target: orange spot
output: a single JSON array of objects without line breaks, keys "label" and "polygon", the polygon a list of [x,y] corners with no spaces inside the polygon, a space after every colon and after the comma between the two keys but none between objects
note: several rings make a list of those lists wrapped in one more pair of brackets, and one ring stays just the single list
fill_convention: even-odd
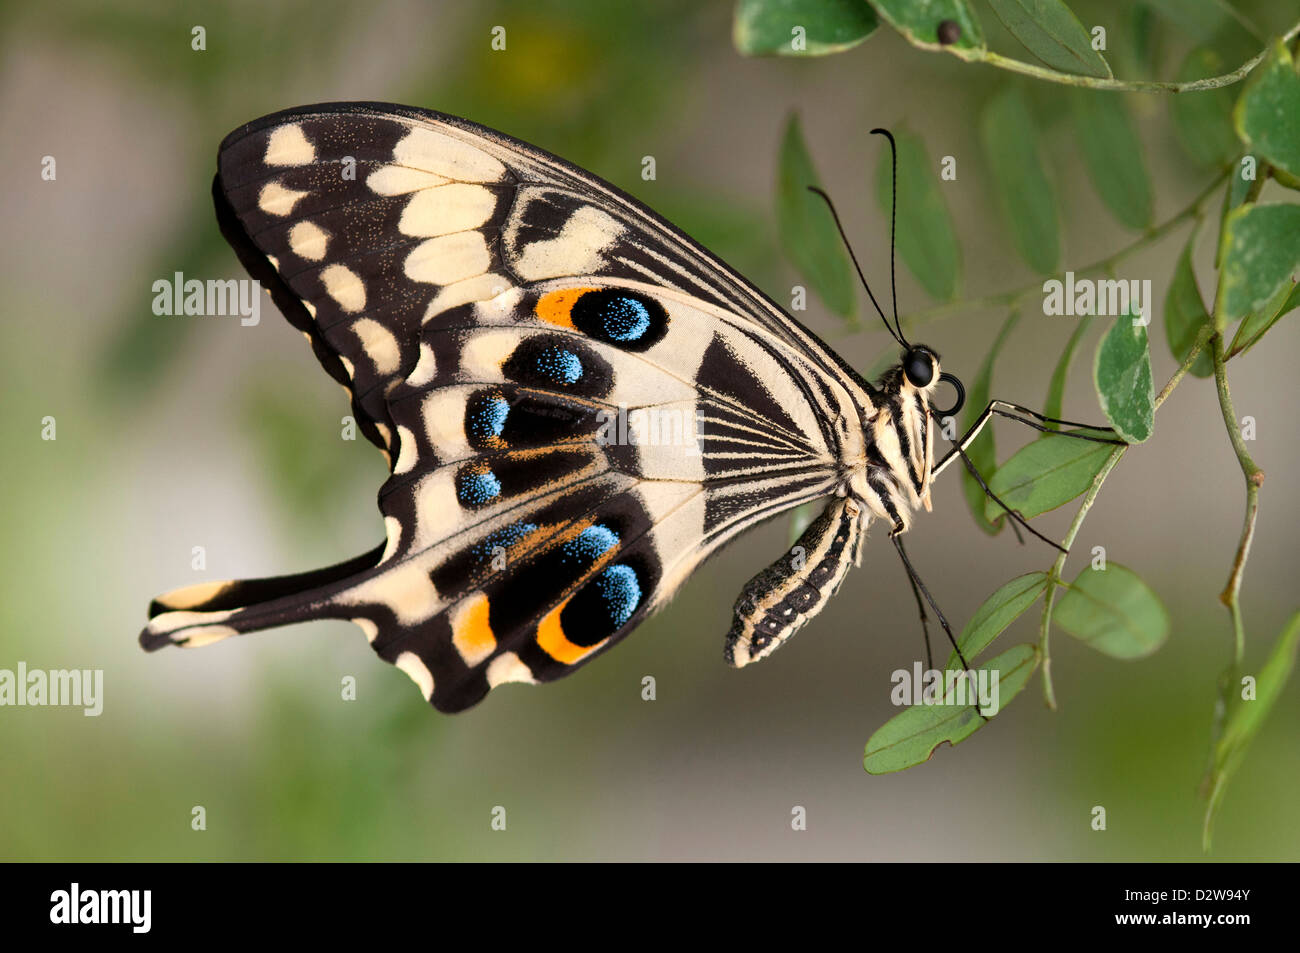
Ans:
[{"label": "orange spot", "polygon": [[496,647],[496,639],[491,629],[489,617],[490,603],[486,595],[480,592],[467,597],[456,610],[452,619],[453,643],[467,664],[473,665],[487,658]]},{"label": "orange spot", "polygon": [[549,655],[561,663],[573,665],[601,646],[605,640],[592,646],[580,646],[573,643],[565,636],[560,619],[560,615],[567,601],[553,609],[538,625],[537,634],[538,645]]},{"label": "orange spot", "polygon": [[536,315],[543,321],[565,328],[573,328],[571,309],[583,294],[599,289],[588,287],[556,290],[546,293],[539,299],[535,308]]}]

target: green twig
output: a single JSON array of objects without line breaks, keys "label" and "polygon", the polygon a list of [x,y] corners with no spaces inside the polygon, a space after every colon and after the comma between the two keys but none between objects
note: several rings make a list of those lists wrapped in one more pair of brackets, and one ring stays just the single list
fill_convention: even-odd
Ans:
[{"label": "green twig", "polygon": [[1239,602],[1239,594],[1245,565],[1253,538],[1257,518],[1259,489],[1264,479],[1264,473],[1254,462],[1247,449],[1236,418],[1227,381],[1223,341],[1221,334],[1215,333],[1211,339],[1211,344],[1217,393],[1226,429],[1245,479],[1246,489],[1246,511],[1242,533],[1227,583],[1219,599],[1229,609],[1234,631],[1234,664],[1240,665],[1244,656],[1244,628]]}]

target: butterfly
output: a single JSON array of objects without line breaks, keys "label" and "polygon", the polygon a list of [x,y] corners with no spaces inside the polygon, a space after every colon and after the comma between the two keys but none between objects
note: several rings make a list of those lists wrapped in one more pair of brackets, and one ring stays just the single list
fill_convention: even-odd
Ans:
[{"label": "butterfly", "polygon": [[[551,154],[471,122],[432,111],[386,104],[336,103],[291,109],[253,121],[231,133],[220,146],[213,192],[220,228],[243,264],[310,343],[324,369],[348,390],[358,427],[390,463],[378,500],[387,539],[370,552],[337,565],[297,575],[191,585],[156,598],[139,641],[145,649],[204,645],[238,634],[315,619],[348,619],[358,624],[379,656],[406,672],[438,711],[461,712],[504,682],[548,682],[574,671],[617,643],[671,598],[701,562],[751,526],[808,501],[828,500],[793,548],[743,587],[725,640],[724,659],[737,668],[766,657],[817,615],[861,556],[868,522],[884,519],[908,568],[900,537],[932,499],[935,419],[956,412],[965,393],[931,348],[907,343],[895,318],[902,359],[873,384],[726,264],[629,195]],[[935,410],[936,388],[946,380],[959,392],[954,408]]]}]

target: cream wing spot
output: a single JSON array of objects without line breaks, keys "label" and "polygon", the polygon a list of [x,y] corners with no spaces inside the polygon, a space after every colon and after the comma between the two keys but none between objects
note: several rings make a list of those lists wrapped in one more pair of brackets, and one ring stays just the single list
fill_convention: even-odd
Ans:
[{"label": "cream wing spot", "polygon": [[361,629],[366,638],[368,643],[373,643],[378,636],[378,625],[372,620],[361,617],[350,619],[354,623]]},{"label": "cream wing spot", "polygon": [[366,298],[365,286],[359,277],[346,266],[336,263],[328,266],[319,274],[327,293],[345,312],[354,313],[365,308]]},{"label": "cream wing spot", "polygon": [[418,448],[415,435],[412,431],[403,425],[398,425],[399,450],[397,460],[393,470],[393,474],[403,474],[413,469],[417,461],[418,453]]},{"label": "cream wing spot", "polygon": [[351,327],[367,355],[374,364],[377,372],[385,376],[395,373],[400,366],[400,346],[394,334],[380,323],[370,318],[362,318],[353,323]]},{"label": "cream wing spot", "polygon": [[325,256],[329,235],[322,229],[310,221],[302,221],[295,224],[291,229],[288,236],[291,250],[299,257],[311,261],[321,261]]},{"label": "cream wing spot", "polygon": [[270,135],[264,159],[265,164],[272,166],[302,166],[313,162],[315,158],[315,148],[306,137],[301,126],[295,123],[279,127]]},{"label": "cream wing spot", "polygon": [[382,605],[390,609],[402,625],[416,625],[433,617],[442,607],[442,601],[429,576],[428,567],[418,559],[412,558],[391,565],[382,575],[374,576],[339,594],[336,599],[342,605]]},{"label": "cream wing spot", "polygon": [[486,677],[490,688],[494,688],[501,684],[509,682],[536,683],[533,674],[526,664],[513,652],[504,652],[492,661],[487,668]]},{"label": "cream wing spot", "polygon": [[502,180],[506,173],[505,166],[498,160],[470,144],[446,134],[424,127],[416,126],[408,135],[398,142],[394,150],[394,159],[397,164],[463,182],[492,182]]},{"label": "cream wing spot", "polygon": [[421,343],[417,362],[407,379],[408,384],[417,387],[422,387],[432,382],[436,376],[437,368],[437,358],[433,349],[428,343]]},{"label": "cream wing spot", "polygon": [[387,543],[379,562],[383,563],[390,559],[397,551],[400,545],[402,533],[402,526],[399,520],[391,515],[384,518],[387,537]]},{"label": "cream wing spot", "polygon": [[413,237],[435,237],[477,228],[486,223],[496,207],[497,197],[492,191],[482,186],[456,183],[415,193],[402,212],[398,226],[400,233]]},{"label": "cream wing spot", "polygon": [[462,280],[483,274],[490,267],[491,257],[485,236],[477,231],[466,231],[429,239],[421,243],[409,254],[404,263],[404,270],[407,277],[414,281],[446,286]]},{"label": "cream wing spot", "polygon": [[298,201],[309,193],[288,189],[276,181],[270,181],[259,191],[258,206],[263,212],[280,217],[286,216],[291,213]]},{"label": "cream wing spot", "polygon": [[434,690],[434,677],[422,660],[414,653],[410,651],[404,651],[397,658],[394,664],[408,675],[418,686],[426,701],[430,700]]},{"label": "cream wing spot", "polygon": [[450,180],[426,171],[393,165],[388,165],[380,168],[370,174],[366,181],[367,186],[376,194],[387,196],[406,194],[423,189],[434,188],[445,184]]}]

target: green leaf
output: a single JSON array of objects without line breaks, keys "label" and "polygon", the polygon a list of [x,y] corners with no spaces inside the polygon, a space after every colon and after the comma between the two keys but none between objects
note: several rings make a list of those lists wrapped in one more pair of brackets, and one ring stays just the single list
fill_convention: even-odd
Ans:
[{"label": "green leaf", "polygon": [[[958,643],[968,661],[976,657],[1017,618],[1027,610],[1045,591],[1048,577],[1045,572],[1032,572],[1012,579],[997,590],[977,609],[958,637]],[[952,652],[947,665],[947,669],[956,669],[959,665],[957,654]]]},{"label": "green leaf", "polygon": [[1231,357],[1249,350],[1270,329],[1286,314],[1300,306],[1300,284],[1284,283],[1266,305],[1246,317],[1240,325],[1226,356]]},{"label": "green leaf", "polygon": [[[1221,165],[1236,157],[1241,151],[1232,123],[1234,92],[1229,86],[1215,89],[1180,93],[1170,97],[1170,108],[1176,131],[1184,148],[1194,160],[1205,165]],[[1175,77],[1179,83],[1219,75],[1231,69],[1220,54],[1206,47],[1190,51]]]},{"label": "green leaf", "polygon": [[1115,94],[1077,89],[1070,91],[1076,135],[1093,183],[1100,196],[1121,224],[1133,229],[1142,229],[1150,226],[1153,216],[1153,193],[1143,160],[1141,144],[1122,97]]},{"label": "green leaf", "polygon": [[[966,52],[985,49],[985,42],[978,18],[968,0],[871,0],[871,4],[882,18],[897,30],[912,44],[925,49],[945,50],[960,56]],[[938,26],[945,21],[955,22],[961,30],[954,44],[940,45],[938,39]]]},{"label": "green leaf", "polygon": [[[1235,164],[1226,189],[1219,224],[1221,234],[1226,225],[1227,215],[1246,202],[1250,195],[1252,188],[1256,183],[1256,179],[1247,177],[1248,170],[1254,175],[1258,175],[1262,166],[1257,156],[1248,155],[1240,157]],[[1221,257],[1222,245],[1216,248],[1215,270],[1222,267]]]},{"label": "green leaf", "polygon": [[1115,562],[1108,562],[1105,569],[1085,568],[1056,603],[1053,617],[1058,626],[1104,654],[1121,659],[1141,658],[1157,650],[1168,636],[1170,623],[1167,611],[1155,593],[1131,570]]},{"label": "green leaf", "polygon": [[[957,745],[986,723],[970,704],[913,704],[889,720],[870,737],[865,747],[864,768],[869,774],[881,774],[899,771],[926,762],[942,743]],[[979,671],[999,672],[998,703],[1000,712],[1021,691],[1038,664],[1039,655],[1036,645],[1024,644],[1015,646],[979,667]],[[954,698],[954,691],[944,697],[950,703]]]},{"label": "green leaf", "polygon": [[[912,133],[895,133],[898,157],[899,178],[897,184],[897,251],[918,281],[933,298],[950,300],[956,293],[960,256],[958,242],[948,209],[922,140]],[[890,212],[893,193],[892,157],[887,149],[882,151],[877,167],[876,188],[878,202],[886,214]]]},{"label": "green leaf", "polygon": [[1041,274],[1056,273],[1060,255],[1058,214],[1055,198],[1039,152],[1037,132],[1025,98],[1019,87],[1010,87],[986,103],[980,122],[980,131],[985,155],[994,180],[1001,207],[1016,249],[1028,264]]},{"label": "green leaf", "polygon": [[[1078,345],[1089,329],[1095,319],[1095,314],[1088,314],[1079,321],[1071,335],[1053,373],[1042,412],[1044,416],[1061,419],[1063,415],[1064,394],[1069,368]],[[1047,428],[1055,430],[1059,429],[1059,425],[1048,423]]]},{"label": "green leaf", "polygon": [[1103,411],[1120,437],[1130,443],[1141,443],[1149,438],[1153,430],[1154,393],[1147,328],[1127,314],[1120,314],[1099,344],[1094,365],[1094,381]]},{"label": "green leaf", "polygon": [[[1172,355],[1180,364],[1185,360],[1202,328],[1210,321],[1196,282],[1192,261],[1192,254],[1196,238],[1195,230],[1178,260],[1165,302],[1165,325],[1168,344]],[[1208,347],[1203,347],[1188,372],[1197,377],[1206,378],[1213,376],[1213,362]]]},{"label": "green leaf", "polygon": [[780,152],[777,215],[783,245],[790,259],[832,312],[846,317],[852,313],[854,299],[852,278],[847,260],[831,214],[822,199],[808,190],[808,186],[820,186],[819,180],[804,141],[797,115],[792,115],[788,121]]},{"label": "green leaf", "polygon": [[[962,432],[969,430],[987,406],[990,399],[992,370],[996,358],[1019,318],[1019,312],[1012,312],[1002,326],[971,385],[962,422]],[[999,509],[997,518],[986,518],[985,512],[986,494],[964,465],[961,472],[963,489],[968,505],[977,525],[990,535],[996,535],[1003,527],[1005,514]],[[986,425],[980,434],[967,448],[966,453],[975,467],[982,475],[994,472],[997,466],[995,439],[992,426]]]},{"label": "green leaf", "polygon": [[1231,212],[1226,218],[1221,241],[1220,256],[1223,264],[1220,271],[1215,318],[1217,330],[1222,331],[1238,319],[1264,306],[1300,265],[1300,206],[1246,204]]},{"label": "green leaf", "polygon": [[1240,765],[1250,744],[1266,720],[1292,673],[1300,640],[1300,612],[1290,618],[1256,679],[1254,700],[1240,698],[1240,684],[1231,686],[1230,705],[1223,733],[1214,745],[1209,779],[1210,793],[1204,823],[1203,844],[1209,850],[1214,821],[1223,799],[1227,783]]},{"label": "green leaf", "polygon": [[1049,67],[1065,73],[1110,78],[1112,73],[1104,57],[1092,47],[1091,36],[1068,6],[1060,0],[989,0],[995,13],[1007,28],[1032,54]]},{"label": "green leaf", "polygon": [[[1012,509],[1029,519],[1061,506],[1087,491],[1115,446],[1056,435],[1047,435],[1030,443],[1015,454],[988,481],[991,489]],[[992,519],[1004,511],[991,500],[986,500],[985,519]]]},{"label": "green leaf", "polygon": [[788,533],[789,546],[794,546],[807,528],[819,514],[819,506],[815,500],[798,506],[791,511],[790,521]]},{"label": "green leaf", "polygon": [[1291,56],[1285,45],[1278,39],[1266,60],[1251,73],[1233,112],[1234,127],[1245,145],[1273,165],[1293,175],[1300,175],[1300,80]]},{"label": "green leaf", "polygon": [[862,0],[738,0],[732,29],[736,50],[745,55],[819,56],[848,50],[863,42],[878,28],[879,21],[874,11]]}]

